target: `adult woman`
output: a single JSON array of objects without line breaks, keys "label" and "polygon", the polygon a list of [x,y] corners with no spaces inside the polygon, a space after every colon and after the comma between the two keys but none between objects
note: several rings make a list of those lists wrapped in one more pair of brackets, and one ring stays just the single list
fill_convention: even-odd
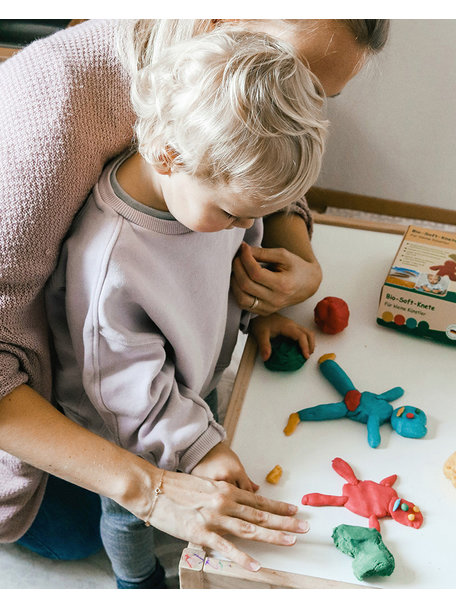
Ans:
[{"label": "adult woman", "polygon": [[[227,533],[279,544],[293,544],[289,533],[305,532],[306,526],[291,516],[297,509],[248,493],[221,481],[213,482],[177,473],[161,471],[137,457],[66,420],[48,401],[51,394],[50,360],[42,297],[43,286],[55,265],[62,238],[107,160],[129,145],[133,118],[128,97],[129,80],[114,49],[115,22],[88,22],[32,45],[0,66],[2,93],[0,97],[0,171],[3,181],[0,187],[0,248],[2,263],[0,302],[2,314],[0,365],[0,448],[0,476],[3,480],[0,498],[0,542],[19,542],[45,555],[67,559],[82,557],[99,546],[95,531],[99,514],[94,496],[81,488],[107,496],[144,520],[173,535],[214,548],[246,568],[257,569],[259,565],[221,536]],[[240,305],[263,315],[308,298],[318,287],[321,272],[311,249],[305,224],[300,217],[275,215],[267,223],[264,243],[266,250],[244,248],[234,266],[232,289]],[[381,22],[323,20],[306,22],[248,21],[244,26],[283,37],[295,44],[319,79],[327,95],[335,95],[362,66],[368,53],[380,49],[386,40],[387,23]],[[133,28],[135,44],[129,46],[137,62],[151,39],[153,53],[172,40],[224,26],[224,21],[198,21],[158,23],[139,21]],[[65,548],[55,549],[52,527],[46,527],[50,514],[64,526]],[[93,527],[75,529],[82,501],[88,508],[84,517]],[[274,263],[276,273],[262,268],[260,262]],[[154,503],[154,491],[163,482],[163,492]],[[269,343],[267,335],[259,346],[264,355]],[[96,539],[91,547],[75,537]]]}]

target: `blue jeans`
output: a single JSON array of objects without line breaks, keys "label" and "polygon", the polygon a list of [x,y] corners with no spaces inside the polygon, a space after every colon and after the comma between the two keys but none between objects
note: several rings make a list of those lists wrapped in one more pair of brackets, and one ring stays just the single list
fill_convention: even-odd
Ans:
[{"label": "blue jeans", "polygon": [[43,500],[36,517],[28,531],[19,539],[17,543],[44,557],[57,560],[74,560],[83,559],[101,550],[102,544],[99,528],[101,513],[100,497],[96,494],[58,478],[50,475],[47,484]]}]

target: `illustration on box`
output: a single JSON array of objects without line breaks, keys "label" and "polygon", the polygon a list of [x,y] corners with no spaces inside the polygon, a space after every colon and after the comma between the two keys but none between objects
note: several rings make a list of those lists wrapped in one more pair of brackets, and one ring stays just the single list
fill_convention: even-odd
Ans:
[{"label": "illustration on box", "polygon": [[307,421],[317,421],[347,418],[367,425],[368,441],[369,445],[374,448],[378,447],[381,441],[380,426],[389,421],[394,430],[401,436],[411,438],[419,438],[424,437],[427,431],[426,426],[426,415],[421,409],[408,405],[394,409],[389,402],[398,399],[405,393],[401,387],[395,387],[380,394],[376,394],[368,391],[361,392],[357,390],[348,376],[335,360],[335,355],[331,353],[321,356],[318,362],[320,371],[344,398],[339,402],[323,404],[303,409],[290,415],[284,431],[285,435],[289,436],[295,431],[300,422]]},{"label": "illustration on box", "polygon": [[382,288],[377,316],[377,324],[407,333],[456,346],[456,234],[419,227],[410,226],[404,237]]}]

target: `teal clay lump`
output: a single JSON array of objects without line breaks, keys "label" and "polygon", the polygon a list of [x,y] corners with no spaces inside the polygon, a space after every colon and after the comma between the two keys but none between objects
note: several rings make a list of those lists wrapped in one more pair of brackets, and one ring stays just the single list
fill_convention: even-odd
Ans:
[{"label": "teal clay lump", "polygon": [[307,359],[303,355],[298,342],[284,336],[278,336],[275,338],[271,339],[272,352],[269,358],[264,363],[267,369],[274,371],[295,371],[301,368],[305,363]]},{"label": "teal clay lump", "polygon": [[354,558],[352,565],[353,571],[359,581],[372,576],[387,576],[391,575],[395,567],[395,561],[393,556],[385,545],[379,532],[373,528],[367,528],[360,526],[353,526],[344,524],[336,527],[333,532],[332,538],[337,548],[342,552]]}]

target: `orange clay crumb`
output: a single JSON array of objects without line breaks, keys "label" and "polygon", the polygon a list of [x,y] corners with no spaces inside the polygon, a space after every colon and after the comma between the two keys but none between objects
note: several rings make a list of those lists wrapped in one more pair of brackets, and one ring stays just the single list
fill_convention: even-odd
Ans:
[{"label": "orange clay crumb", "polygon": [[267,475],[266,477],[266,481],[272,484],[277,484],[279,481],[282,475],[282,469],[280,465],[276,465]]},{"label": "orange clay crumb", "polygon": [[287,424],[283,431],[285,435],[289,436],[290,435],[295,431],[300,421],[300,419],[298,413],[292,413],[289,417]]}]

